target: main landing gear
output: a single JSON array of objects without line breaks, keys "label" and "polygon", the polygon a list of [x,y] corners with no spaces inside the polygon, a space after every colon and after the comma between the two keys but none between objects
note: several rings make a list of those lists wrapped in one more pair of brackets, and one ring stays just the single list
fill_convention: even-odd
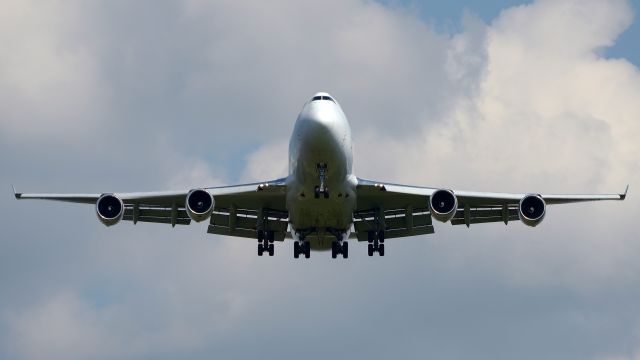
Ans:
[{"label": "main landing gear", "polygon": [[328,229],[326,230],[337,238],[332,243],[332,258],[336,258],[340,253],[344,259],[348,258],[348,242],[344,240],[346,240],[346,234],[341,231],[333,229]]},{"label": "main landing gear", "polygon": [[310,258],[311,249],[311,245],[309,241],[305,240],[308,235],[316,231],[315,227],[310,229],[302,230],[297,232],[298,239],[294,243],[294,258],[298,259],[300,255],[304,255],[305,258]]},{"label": "main landing gear", "polygon": [[344,241],[333,241],[332,244],[332,258],[337,258],[338,254],[342,254],[343,259],[344,258],[348,258],[348,242]]},{"label": "main landing gear", "polygon": [[265,251],[268,252],[269,256],[274,256],[274,233],[275,232],[271,231],[257,230],[258,246],[258,256],[262,256]]},{"label": "main landing gear", "polygon": [[373,256],[375,252],[378,252],[379,256],[384,256],[385,251],[384,240],[385,239],[384,235],[385,235],[383,230],[378,231],[368,231],[368,256]]},{"label": "main landing gear", "polygon": [[311,250],[309,241],[295,241],[294,246],[294,258],[299,258],[300,255],[304,255],[305,258],[310,258],[310,252]]}]

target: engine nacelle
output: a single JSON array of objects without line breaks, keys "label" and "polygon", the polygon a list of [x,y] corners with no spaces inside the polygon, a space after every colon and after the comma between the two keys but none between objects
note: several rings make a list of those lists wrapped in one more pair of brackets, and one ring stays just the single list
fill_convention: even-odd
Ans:
[{"label": "engine nacelle", "polygon": [[201,189],[192,189],[188,194],[186,198],[186,202],[185,207],[188,215],[193,221],[199,222],[203,221],[209,218],[213,211],[215,202],[212,196],[208,191]]},{"label": "engine nacelle", "polygon": [[520,201],[518,209],[519,219],[525,224],[529,226],[534,227],[540,223],[543,219],[546,213],[546,204],[540,195],[525,195]]},{"label": "engine nacelle", "polygon": [[434,192],[430,197],[429,204],[431,215],[433,218],[439,221],[444,222],[450,221],[454,216],[458,206],[457,198],[451,190],[439,189]]},{"label": "engine nacelle", "polygon": [[121,199],[112,194],[104,194],[100,196],[96,203],[96,212],[99,219],[104,225],[109,226],[117,224],[123,218],[124,212],[124,205]]}]

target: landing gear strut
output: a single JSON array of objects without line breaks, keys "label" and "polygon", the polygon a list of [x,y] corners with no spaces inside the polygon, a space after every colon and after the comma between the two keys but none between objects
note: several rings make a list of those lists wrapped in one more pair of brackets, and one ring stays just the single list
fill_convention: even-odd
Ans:
[{"label": "landing gear strut", "polygon": [[378,231],[368,231],[368,256],[373,256],[374,252],[378,252],[379,256],[384,256],[385,250],[384,241],[385,237],[384,230]]},{"label": "landing gear strut", "polygon": [[320,185],[315,187],[314,192],[314,197],[317,199],[321,197],[328,199],[329,197],[329,191],[326,186],[327,172],[327,163],[317,163],[317,169],[320,182]]},{"label": "landing gear strut", "polygon": [[269,256],[274,256],[274,233],[275,232],[271,231],[257,230],[258,246],[258,256],[262,256],[265,251],[268,252]]},{"label": "landing gear strut", "polygon": [[332,243],[332,258],[337,258],[338,254],[342,254],[342,258],[348,258],[348,243],[345,238],[345,233],[338,230],[332,229],[328,229],[326,230],[331,233],[337,238]]},{"label": "landing gear strut", "polygon": [[310,258],[311,247],[310,242],[304,239],[309,235],[317,230],[314,227],[309,229],[301,230],[296,232],[298,240],[294,241],[294,258],[298,259],[300,255],[304,255],[306,258]]},{"label": "landing gear strut", "polygon": [[295,241],[294,246],[294,258],[299,258],[300,255],[304,255],[306,259],[307,258],[310,258],[310,242],[308,241]]}]

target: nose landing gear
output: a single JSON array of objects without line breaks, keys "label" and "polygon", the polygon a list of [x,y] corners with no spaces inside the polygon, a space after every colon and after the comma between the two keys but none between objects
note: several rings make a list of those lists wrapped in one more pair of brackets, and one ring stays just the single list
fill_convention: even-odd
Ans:
[{"label": "nose landing gear", "polygon": [[320,182],[320,185],[315,187],[314,191],[314,195],[316,199],[322,198],[329,199],[329,191],[326,186],[327,172],[327,163],[317,163],[317,169]]}]

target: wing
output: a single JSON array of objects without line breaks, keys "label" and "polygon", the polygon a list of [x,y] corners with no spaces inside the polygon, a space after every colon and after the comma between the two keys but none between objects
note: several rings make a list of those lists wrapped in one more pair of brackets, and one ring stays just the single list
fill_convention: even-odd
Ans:
[{"label": "wing", "polygon": [[[429,201],[431,195],[439,189],[378,182],[358,178],[358,183],[356,187],[357,195],[357,208],[354,214],[354,226],[358,240],[363,241],[368,240],[368,232],[380,229],[385,229],[385,237],[390,238],[428,234],[434,232],[430,214]],[[520,201],[529,194],[495,193],[476,192],[453,190],[458,202],[458,207],[450,222],[454,225],[496,222],[507,222],[520,220],[518,208]],[[568,203],[607,200],[624,200],[628,190],[628,185],[623,194],[590,194],[540,195],[547,205],[564,204]]]},{"label": "wing", "polygon": [[[274,240],[282,241],[286,235],[288,214],[285,203],[286,193],[286,178],[266,182],[217,187],[203,188],[213,196],[215,204],[208,229],[209,233],[233,236],[255,238],[257,229],[274,231]],[[192,222],[185,209],[186,197],[191,189],[176,191],[156,192],[112,193],[122,201],[125,207],[123,219],[134,223],[141,222],[166,223],[173,225],[187,225]],[[95,204],[102,194],[55,194],[17,193],[14,188],[15,199],[37,199],[89,204]]]}]

